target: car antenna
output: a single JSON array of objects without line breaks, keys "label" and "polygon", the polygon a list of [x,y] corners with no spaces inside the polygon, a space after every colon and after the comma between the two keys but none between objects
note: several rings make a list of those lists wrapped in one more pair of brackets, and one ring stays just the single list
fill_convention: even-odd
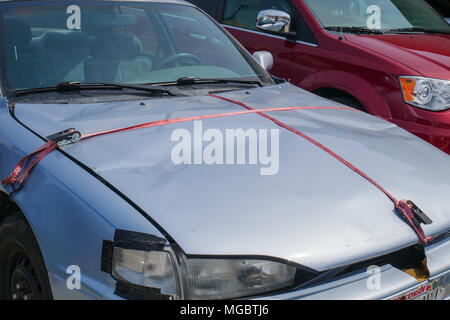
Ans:
[{"label": "car antenna", "polygon": [[341,23],[339,24],[341,24],[339,40],[344,40],[343,31],[343,23],[344,21],[343,16],[344,4],[344,0],[341,0],[341,4],[340,17]]}]

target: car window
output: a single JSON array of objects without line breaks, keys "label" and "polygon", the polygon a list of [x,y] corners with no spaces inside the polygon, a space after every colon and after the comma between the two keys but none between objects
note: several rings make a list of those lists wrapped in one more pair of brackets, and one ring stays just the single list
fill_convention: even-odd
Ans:
[{"label": "car window", "polygon": [[336,27],[375,29],[385,31],[400,29],[415,28],[421,28],[445,33],[450,32],[449,28],[445,21],[422,0],[342,0],[338,1],[330,0],[303,0],[307,5],[319,21],[325,28]]},{"label": "car window", "polygon": [[173,82],[182,77],[250,79],[271,83],[270,76],[259,66],[255,60],[209,18],[196,8],[187,5],[149,2],[131,2],[109,1],[95,2],[77,1],[63,2],[19,1],[3,4],[3,36],[5,44],[1,50],[2,65],[6,65],[7,84],[15,89],[26,89],[46,87],[53,87],[62,82],[70,81],[127,83],[138,84]]},{"label": "car window", "polygon": [[121,13],[135,17],[135,23],[129,27],[128,31],[136,36],[140,40],[142,45],[143,53],[149,55],[153,57],[163,57],[165,53],[171,49],[168,45],[164,40],[164,35],[157,31],[158,26],[153,19],[151,19],[144,9],[135,8],[128,6],[120,6],[119,8]]},{"label": "car window", "polygon": [[227,0],[226,2],[223,22],[228,25],[240,27],[252,30],[257,30],[256,23],[257,16],[260,11],[271,9],[280,10],[292,15],[293,13],[290,5],[287,0]]},{"label": "car window", "polygon": [[[213,32],[218,28],[212,23],[205,24],[189,15],[181,14],[174,15],[169,13],[161,13],[161,21],[166,25],[169,32],[176,52],[181,52],[184,54],[190,54],[196,57],[205,65],[209,65],[224,68],[231,68],[238,73],[242,74],[249,73],[245,69],[249,67],[246,65],[233,65],[237,62],[234,56],[233,52],[236,48],[227,48],[228,39]],[[216,58],[220,55],[220,59]]]},{"label": "car window", "polygon": [[217,15],[218,8],[220,1],[218,0],[190,0],[188,1],[198,6],[199,7],[211,16],[215,18]]}]

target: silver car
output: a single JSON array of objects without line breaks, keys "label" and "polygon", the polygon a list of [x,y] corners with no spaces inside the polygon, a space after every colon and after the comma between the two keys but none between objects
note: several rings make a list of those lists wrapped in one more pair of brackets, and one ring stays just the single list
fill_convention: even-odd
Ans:
[{"label": "silver car", "polygon": [[359,111],[319,97],[268,74],[275,58],[266,52],[247,53],[224,29],[192,4],[175,0],[143,1],[72,1],[1,1],[2,61],[0,111],[0,298],[5,299],[379,299],[449,299],[450,274],[450,157],[426,142],[388,122]]}]

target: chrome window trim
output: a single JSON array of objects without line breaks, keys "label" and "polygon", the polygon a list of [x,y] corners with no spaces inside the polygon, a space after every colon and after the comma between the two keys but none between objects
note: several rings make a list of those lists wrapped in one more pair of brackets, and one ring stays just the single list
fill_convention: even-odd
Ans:
[{"label": "chrome window trim", "polygon": [[287,38],[258,31],[248,29],[240,27],[232,26],[233,25],[222,24],[223,27],[229,28],[237,30],[249,32],[255,34],[262,35],[278,39],[291,42],[295,42],[295,43],[307,45],[313,47],[318,47],[318,45],[313,43],[306,42],[298,40],[295,40],[295,41],[287,39]]},{"label": "chrome window trim", "polygon": [[294,41],[299,44],[302,44],[307,45],[313,47],[318,47],[318,44],[311,43],[303,41],[298,40]]}]

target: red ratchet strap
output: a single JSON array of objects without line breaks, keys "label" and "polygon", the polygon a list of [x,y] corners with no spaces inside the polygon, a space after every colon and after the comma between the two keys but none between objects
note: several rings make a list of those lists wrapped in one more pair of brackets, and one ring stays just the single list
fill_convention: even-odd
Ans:
[{"label": "red ratchet strap", "polygon": [[[238,105],[248,110],[254,111],[258,114],[280,126],[300,136],[324,151],[364,178],[380,190],[393,202],[395,206],[419,238],[421,243],[426,244],[434,239],[434,237],[426,237],[420,223],[431,224],[432,220],[427,216],[410,200],[398,200],[374,180],[355,166],[319,142],[301,132],[282,122],[264,113],[265,112],[271,112],[271,109],[257,110],[239,101],[212,94],[210,96]],[[349,109],[354,111],[356,109]]]},{"label": "red ratchet strap", "polygon": [[[21,159],[12,172],[7,178],[2,181],[2,185],[7,185],[22,184],[33,168],[48,154],[57,148],[57,147],[99,136],[115,133],[166,125],[192,121],[224,117],[241,115],[254,113],[258,113],[262,111],[269,111],[273,112],[278,111],[287,111],[304,109],[333,109],[354,110],[354,109],[343,107],[319,107],[312,106],[308,107],[291,107],[241,111],[190,117],[169,119],[149,122],[133,126],[116,129],[83,135],[73,129],[66,130],[47,137],[49,141],[44,145]],[[32,157],[35,157],[33,161],[28,166],[24,167]]]},{"label": "red ratchet strap", "polygon": [[[403,200],[399,201],[367,175],[347,161],[326,147],[315,140],[295,129],[264,113],[265,112],[272,112],[315,109],[335,109],[355,111],[355,109],[346,107],[291,107],[279,108],[257,109],[252,108],[241,102],[212,94],[209,96],[219,99],[244,107],[246,111],[233,112],[190,117],[162,120],[145,123],[133,126],[116,129],[83,135],[73,129],[71,129],[46,137],[49,141],[44,145],[35,151],[21,159],[12,172],[1,184],[7,185],[22,184],[33,168],[48,154],[60,146],[103,135],[134,130],[192,121],[256,113],[272,121],[278,125],[300,136],[320,148],[369,181],[379,189],[394,202],[395,206],[402,214],[408,223],[417,234],[421,242],[425,244],[434,238],[432,237],[426,237],[419,223],[431,223],[432,221],[410,201]],[[36,157],[25,169],[24,167],[32,157]]]},{"label": "red ratchet strap", "polygon": [[[16,166],[11,174],[4,180],[2,182],[3,185],[12,184],[17,184],[15,183],[21,184],[29,173],[39,162],[43,158],[49,153],[55,149],[56,149],[58,145],[56,141],[48,141],[47,143],[30,154],[21,159]],[[22,175],[19,176],[20,172],[22,172],[23,166],[34,156],[36,156],[32,163],[23,171]]]}]

